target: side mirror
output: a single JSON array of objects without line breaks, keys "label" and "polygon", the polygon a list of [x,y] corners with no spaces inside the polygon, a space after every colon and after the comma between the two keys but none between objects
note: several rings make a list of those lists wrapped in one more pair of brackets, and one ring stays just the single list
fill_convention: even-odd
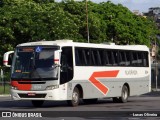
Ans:
[{"label": "side mirror", "polygon": [[58,66],[61,66],[60,61],[60,53],[63,51],[61,50],[56,50],[54,53],[54,64]]},{"label": "side mirror", "polygon": [[13,57],[14,53],[14,51],[9,51],[5,53],[3,57],[3,65],[7,67],[11,67]]}]

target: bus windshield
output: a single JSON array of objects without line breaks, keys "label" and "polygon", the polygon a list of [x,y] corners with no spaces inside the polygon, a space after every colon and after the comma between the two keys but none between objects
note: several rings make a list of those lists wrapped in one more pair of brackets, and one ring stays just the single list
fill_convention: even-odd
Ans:
[{"label": "bus windshield", "polygon": [[54,63],[54,51],[59,49],[57,48],[59,47],[51,47],[38,46],[34,47],[18,47],[15,52],[14,59],[13,57],[12,71],[11,78],[14,79],[35,79],[44,80],[44,79],[48,80],[59,79],[57,78],[58,74],[58,69]]}]

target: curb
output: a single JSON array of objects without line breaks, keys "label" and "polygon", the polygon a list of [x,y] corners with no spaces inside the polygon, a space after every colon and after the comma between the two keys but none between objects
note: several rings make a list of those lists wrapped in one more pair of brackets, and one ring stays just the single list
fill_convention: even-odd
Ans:
[{"label": "curb", "polygon": [[4,94],[0,95],[0,97],[10,97],[12,95],[8,94]]},{"label": "curb", "polygon": [[160,89],[152,89],[153,92],[160,92]]}]

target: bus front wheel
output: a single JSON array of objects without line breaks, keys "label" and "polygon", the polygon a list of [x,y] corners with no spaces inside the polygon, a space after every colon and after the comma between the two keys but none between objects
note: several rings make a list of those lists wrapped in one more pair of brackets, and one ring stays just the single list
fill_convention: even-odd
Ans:
[{"label": "bus front wheel", "polygon": [[68,100],[67,102],[69,105],[74,107],[79,105],[80,99],[80,93],[78,88],[76,87],[75,87],[72,94],[72,100]]}]

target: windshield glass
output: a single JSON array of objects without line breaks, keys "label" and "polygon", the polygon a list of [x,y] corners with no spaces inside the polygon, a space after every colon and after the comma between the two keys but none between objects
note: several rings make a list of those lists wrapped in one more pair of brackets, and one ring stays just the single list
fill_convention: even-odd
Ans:
[{"label": "windshield glass", "polygon": [[13,62],[12,73],[11,78],[14,79],[57,79],[58,68],[54,65],[54,51],[59,49],[57,48],[59,47],[51,47],[38,46],[34,47],[21,47],[17,48],[14,57]]}]

